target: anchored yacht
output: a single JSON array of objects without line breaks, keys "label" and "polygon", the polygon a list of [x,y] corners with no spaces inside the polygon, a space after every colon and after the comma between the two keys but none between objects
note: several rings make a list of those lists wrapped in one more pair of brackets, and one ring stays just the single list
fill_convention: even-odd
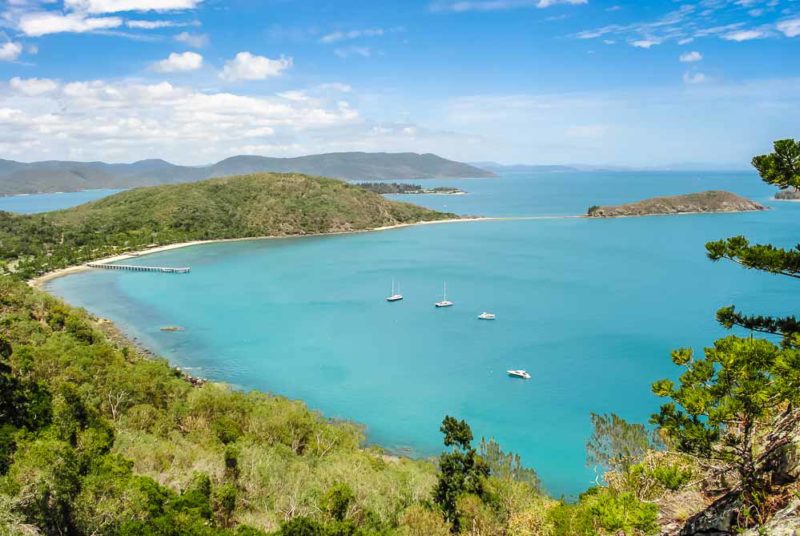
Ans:
[{"label": "anchored yacht", "polygon": [[450,306],[454,305],[452,301],[447,300],[446,291],[446,281],[444,284],[443,295],[443,297],[441,301],[434,303],[435,307],[440,308],[450,307]]},{"label": "anchored yacht", "polygon": [[486,312],[482,312],[478,317],[478,319],[485,320],[495,320],[496,316],[494,313]]},{"label": "anchored yacht", "polygon": [[386,298],[386,301],[390,302],[394,302],[398,301],[403,300],[403,295],[399,293],[399,288],[395,290],[395,282],[396,281],[392,280],[392,284],[391,295]]},{"label": "anchored yacht", "polygon": [[531,378],[530,374],[524,370],[518,369],[520,370],[508,370],[507,372],[509,376],[522,379],[526,379],[526,380]]}]

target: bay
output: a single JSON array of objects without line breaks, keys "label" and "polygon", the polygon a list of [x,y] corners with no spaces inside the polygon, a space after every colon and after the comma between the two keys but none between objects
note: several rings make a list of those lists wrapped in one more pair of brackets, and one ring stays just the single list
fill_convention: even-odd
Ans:
[{"label": "bay", "polygon": [[[769,205],[769,212],[613,219],[504,220],[417,226],[387,231],[336,236],[216,243],[157,253],[126,262],[193,267],[188,276],[94,270],[52,280],[47,289],[101,316],[114,320],[130,335],[196,375],[300,399],[329,416],[363,422],[369,440],[397,452],[426,456],[440,452],[439,423],[448,414],[467,419],[478,437],[493,437],[537,470],[551,494],[573,496],[592,484],[596,473],[585,465],[584,445],[591,431],[589,413],[615,412],[628,420],[646,422],[660,402],[649,392],[652,381],[680,373],[668,357],[673,348],[693,345],[698,351],[726,332],[713,320],[716,309],[732,303],[752,314],[795,314],[800,290],[781,278],[705,259],[705,242],[737,234],[791,248],[799,240],[799,204],[771,201],[772,190],[749,172],[586,172],[576,173],[509,174],[499,178],[425,181],[426,185],[456,186],[470,193],[463,196],[408,195],[392,197],[458,213],[497,216],[576,215],[591,205],[632,201],[646,197],[723,188]],[[385,303],[393,277],[406,297],[401,303]],[[445,281],[454,308],[434,310]],[[530,381],[513,380],[504,373],[509,368],[524,368],[534,376]],[[476,320],[482,310],[498,314],[494,323]],[[160,326],[181,325],[185,332],[161,332]]]}]

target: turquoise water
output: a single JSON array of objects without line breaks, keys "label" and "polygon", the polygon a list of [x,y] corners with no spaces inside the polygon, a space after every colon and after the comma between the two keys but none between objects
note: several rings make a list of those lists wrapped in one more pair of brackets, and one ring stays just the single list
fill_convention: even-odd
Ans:
[{"label": "turquoise water", "polygon": [[38,213],[68,208],[99,199],[123,191],[116,189],[93,189],[76,192],[64,192],[29,195],[20,195],[0,197],[0,211],[12,212],[26,214]]},{"label": "turquoise water", "polygon": [[[651,381],[677,373],[668,356],[676,346],[703,347],[725,332],[713,321],[716,309],[731,302],[752,313],[796,313],[800,287],[780,278],[706,260],[703,246],[708,240],[738,234],[790,247],[798,242],[800,204],[769,202],[773,210],[761,213],[589,220],[497,221],[432,225],[353,235],[213,244],[164,252],[136,259],[138,263],[192,266],[191,275],[91,271],[55,280],[48,287],[71,302],[116,321],[133,336],[195,374],[304,400],[327,415],[365,423],[369,440],[398,451],[430,456],[440,451],[439,423],[447,413],[469,420],[477,436],[494,437],[538,471],[550,493],[574,495],[593,483],[594,472],[585,466],[584,446],[590,431],[589,412],[615,412],[630,420],[645,422],[659,403],[648,391]],[[772,192],[750,173],[706,174],[670,173],[624,174],[584,173],[505,176],[500,179],[435,181],[470,191],[467,196],[406,196],[412,201],[463,213],[497,215],[575,214],[596,203],[628,201],[654,195],[724,187],[767,203]],[[454,308],[434,310],[444,279]],[[386,304],[392,277],[397,280],[406,300]],[[528,382],[506,377],[508,368],[526,368],[534,377]],[[484,309],[498,314],[494,323],[475,319]],[[184,325],[184,332],[160,332],[160,325]]]}]

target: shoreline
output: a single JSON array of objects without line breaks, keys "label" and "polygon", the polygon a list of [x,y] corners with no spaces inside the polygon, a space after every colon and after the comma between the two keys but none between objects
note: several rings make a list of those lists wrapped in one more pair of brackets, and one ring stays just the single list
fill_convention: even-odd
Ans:
[{"label": "shoreline", "polygon": [[417,226],[456,223],[485,222],[496,221],[526,221],[579,219],[602,220],[656,216],[671,216],[717,214],[730,214],[761,211],[736,210],[734,211],[688,212],[679,212],[655,214],[635,214],[612,216],[566,215],[516,216],[469,216],[458,218],[439,220],[430,220],[411,223],[402,223],[368,229],[294,235],[276,236],[272,235],[248,237],[201,240],[173,243],[102,258],[52,271],[27,281],[28,285],[39,290],[46,291],[44,287],[47,283],[58,278],[90,270],[89,263],[96,264],[105,264],[171,250],[200,245],[219,243],[245,241],[291,239],[345,235],[394,230]]},{"label": "shoreline", "polygon": [[[44,290],[47,283],[58,278],[90,270],[89,263],[96,264],[105,264],[171,250],[200,245],[219,243],[244,241],[290,239],[345,235],[398,229],[415,226],[463,222],[471,222],[500,220],[529,219],[531,218],[474,217],[465,217],[452,219],[423,221],[411,223],[403,223],[361,230],[344,231],[298,235],[274,236],[274,235],[250,237],[201,240],[173,243],[102,258],[84,263],[59,269],[34,278],[27,281],[28,285],[39,290]],[[545,217],[546,219],[562,218],[558,216]],[[563,216],[564,219],[573,216]]]}]

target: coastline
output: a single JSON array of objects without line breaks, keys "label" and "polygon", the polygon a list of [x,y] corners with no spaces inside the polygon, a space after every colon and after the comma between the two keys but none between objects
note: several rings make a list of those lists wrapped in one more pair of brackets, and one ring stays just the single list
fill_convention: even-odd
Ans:
[{"label": "coastline", "polygon": [[[432,220],[409,223],[404,223],[368,229],[299,235],[273,236],[275,235],[235,238],[201,240],[173,243],[116,255],[86,262],[82,264],[67,267],[47,273],[27,281],[30,286],[39,290],[45,290],[44,286],[49,282],[58,278],[90,270],[89,263],[96,264],[105,264],[171,250],[200,245],[216,243],[261,240],[294,239],[299,238],[343,235],[391,230],[414,226],[439,224],[459,222],[471,222],[516,219],[530,219],[528,218],[474,217],[465,217],[442,220]],[[573,216],[562,216],[566,218]]]},{"label": "coastline", "polygon": [[91,269],[88,263],[97,264],[105,264],[185,247],[217,243],[262,240],[292,239],[344,235],[392,230],[416,226],[455,223],[501,221],[525,221],[548,220],[581,219],[601,220],[658,216],[678,216],[712,214],[732,214],[748,212],[754,212],[747,210],[726,211],[694,212],[680,212],[653,214],[631,214],[612,216],[564,215],[518,216],[470,216],[450,219],[421,221],[412,223],[403,223],[379,227],[369,229],[306,234],[302,235],[262,236],[188,241],[163,245],[89,261],[85,263],[52,271],[27,281],[31,287],[42,290],[47,283],[55,279]]}]

